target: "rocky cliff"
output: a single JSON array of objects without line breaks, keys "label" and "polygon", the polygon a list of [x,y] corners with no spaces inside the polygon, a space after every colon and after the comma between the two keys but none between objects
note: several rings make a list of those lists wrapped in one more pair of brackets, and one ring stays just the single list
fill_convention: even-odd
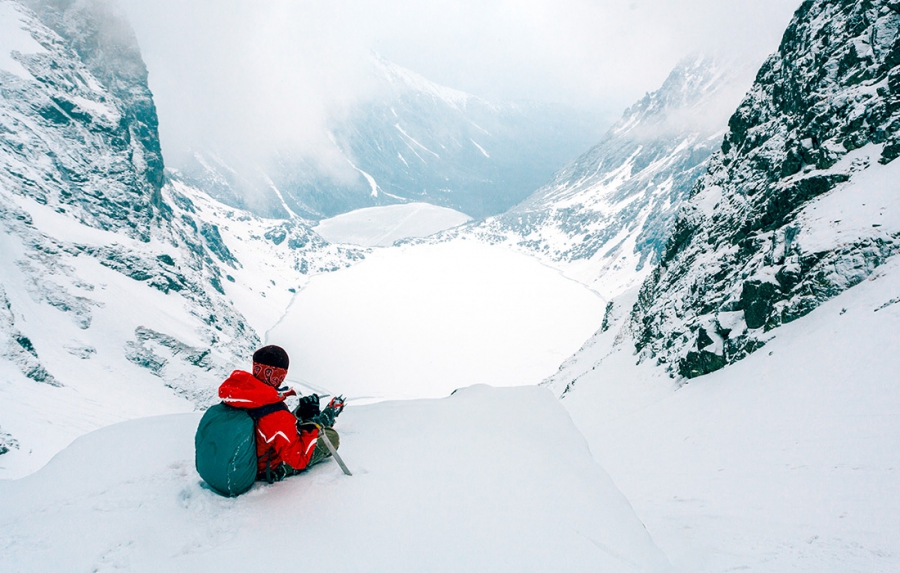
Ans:
[{"label": "rocky cliff", "polygon": [[163,165],[158,136],[156,111],[147,83],[147,73],[129,25],[114,4],[99,0],[31,0],[22,3],[6,2],[5,12],[22,8],[20,20],[30,36],[33,50],[15,51],[11,57],[19,64],[18,73],[3,74],[0,92],[4,113],[2,117],[4,136],[0,142],[0,180],[7,187],[68,212],[90,226],[119,231],[147,242],[152,220],[160,212]]},{"label": "rocky cliff", "polygon": [[826,1],[806,0],[796,12],[778,49],[759,70],[754,86],[729,121],[729,131],[676,221],[657,267],[644,284],[631,318],[641,356],[666,364],[673,372],[691,378],[717,369],[762,347],[778,326],[801,317],[822,302],[865,279],[897,251],[900,229],[891,216],[898,174],[894,161],[900,152],[900,2],[889,0]]}]

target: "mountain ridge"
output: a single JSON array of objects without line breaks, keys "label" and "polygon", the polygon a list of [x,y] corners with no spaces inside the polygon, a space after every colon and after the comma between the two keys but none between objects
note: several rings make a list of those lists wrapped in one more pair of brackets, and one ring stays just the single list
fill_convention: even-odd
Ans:
[{"label": "mountain ridge", "polygon": [[[98,29],[109,24],[127,26],[114,2],[29,2],[38,12],[15,0],[0,1],[3,56],[0,60],[0,372],[7,383],[0,386],[1,475],[20,475],[38,467],[79,434],[122,419],[202,408],[215,399],[215,382],[249,359],[267,329],[311,274],[343,268],[365,257],[365,249],[327,245],[303,220],[269,221],[217,204],[204,194],[177,181],[164,182],[153,103],[140,54],[128,29],[98,38]],[[128,62],[121,78],[109,78],[123,59]],[[44,17],[67,35],[62,35],[43,22]],[[62,409],[67,423],[57,422]]]}]

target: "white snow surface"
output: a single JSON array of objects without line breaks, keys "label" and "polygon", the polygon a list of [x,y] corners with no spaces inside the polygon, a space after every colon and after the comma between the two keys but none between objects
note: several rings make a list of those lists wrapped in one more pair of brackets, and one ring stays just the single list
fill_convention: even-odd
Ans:
[{"label": "white snow surface", "polygon": [[471,220],[469,216],[455,210],[424,203],[406,204],[366,208],[357,210],[328,219],[323,220],[313,229],[321,236],[331,243],[339,243],[352,244],[367,247],[387,247],[399,240],[410,238],[422,238],[459,225]]},{"label": "white snow surface", "polygon": [[5,71],[27,80],[34,80],[33,76],[16,60],[11,56],[14,51],[24,54],[42,53],[46,51],[31,35],[25,27],[24,19],[26,15],[22,12],[22,8],[16,3],[8,2],[0,2],[0,71]]},{"label": "white snow surface", "polygon": [[499,389],[482,386],[465,389],[445,399],[395,402],[348,408],[337,424],[344,437],[340,451],[355,474],[348,478],[330,460],[274,485],[260,483],[240,498],[225,499],[204,487],[194,468],[192,439],[200,414],[171,415],[121,423],[82,437],[33,476],[0,485],[0,570],[6,572],[47,571],[218,572],[315,568],[318,572],[491,571],[592,571],[629,572],[670,571],[670,566],[605,472],[597,464],[568,415],[548,391],[537,387]]},{"label": "white snow surface", "polygon": [[[39,384],[27,378],[9,361],[0,358],[0,412],[4,430],[16,436],[22,446],[0,456],[0,477],[18,477],[36,470],[77,436],[107,425],[136,417],[191,411],[194,406],[161,383],[157,377],[127,360],[123,348],[139,326],[163,332],[175,332],[189,344],[197,343],[195,330],[181,298],[163,294],[104,266],[94,258],[59,255],[66,274],[44,275],[39,283],[29,277],[23,242],[14,234],[0,233],[0,282],[28,337],[40,354],[42,363],[61,380],[62,387]],[[36,226],[51,230],[56,239],[78,241],[82,244],[112,244],[137,245],[136,241],[112,232],[89,228],[28,199],[13,197],[33,217]],[[40,299],[41,289],[64,293],[67,286],[75,292],[90,321],[90,329]],[[165,247],[154,242],[143,249],[166,251]]]},{"label": "white snow surface", "polygon": [[633,291],[614,301],[613,327],[594,336],[548,383],[558,393],[570,387],[562,401],[589,442],[594,455],[625,494],[659,546],[666,552],[678,572],[779,571],[819,573],[854,571],[893,572],[900,570],[900,458],[900,337],[900,258],[895,257],[866,280],[816,309],[809,315],[773,331],[774,337],[762,350],[731,366],[681,385],[649,362],[637,366],[628,329],[619,330],[637,294]]},{"label": "white snow surface", "polygon": [[546,377],[592,333],[602,318],[605,302],[593,292],[529,257],[504,248],[492,247],[473,240],[460,240],[447,243],[407,245],[375,252],[364,261],[348,269],[311,278],[307,286],[297,294],[282,321],[267,333],[266,341],[284,346],[292,359],[291,376],[299,376],[307,385],[355,397],[437,397],[446,395],[456,388],[482,382],[497,386],[536,384]]},{"label": "white snow surface", "polygon": [[851,181],[805,205],[797,219],[801,231],[796,239],[806,253],[835,249],[835,245],[848,244],[874,237],[890,241],[894,233],[900,232],[900,197],[897,192],[897,182],[900,178],[900,162],[895,161],[883,166],[875,162],[881,153],[882,145],[871,144],[846,154],[834,167],[835,171],[854,171]]}]

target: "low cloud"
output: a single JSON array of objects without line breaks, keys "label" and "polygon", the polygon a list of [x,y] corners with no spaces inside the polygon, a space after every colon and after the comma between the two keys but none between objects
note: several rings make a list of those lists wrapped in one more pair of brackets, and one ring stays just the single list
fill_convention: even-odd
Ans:
[{"label": "low cloud", "polygon": [[800,0],[686,0],[678,3],[659,0],[606,1],[572,0],[385,0],[378,2],[271,0],[121,0],[133,23],[147,64],[160,115],[163,146],[170,165],[182,150],[218,148],[250,158],[280,150],[317,155],[323,164],[342,161],[332,153],[326,129],[328,118],[369,95],[375,87],[367,71],[367,59],[372,50],[439,83],[494,100],[530,100],[559,102],[616,115],[645,92],[657,89],[673,66],[687,54],[700,51],[759,59],[776,49],[782,32]]}]

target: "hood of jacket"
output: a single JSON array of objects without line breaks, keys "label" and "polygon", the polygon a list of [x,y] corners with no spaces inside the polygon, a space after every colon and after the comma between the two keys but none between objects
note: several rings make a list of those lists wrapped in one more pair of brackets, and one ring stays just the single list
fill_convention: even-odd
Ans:
[{"label": "hood of jacket", "polygon": [[228,405],[241,408],[255,408],[283,401],[283,397],[279,393],[277,389],[260,381],[247,371],[236,370],[220,385],[218,393],[220,398]]}]

